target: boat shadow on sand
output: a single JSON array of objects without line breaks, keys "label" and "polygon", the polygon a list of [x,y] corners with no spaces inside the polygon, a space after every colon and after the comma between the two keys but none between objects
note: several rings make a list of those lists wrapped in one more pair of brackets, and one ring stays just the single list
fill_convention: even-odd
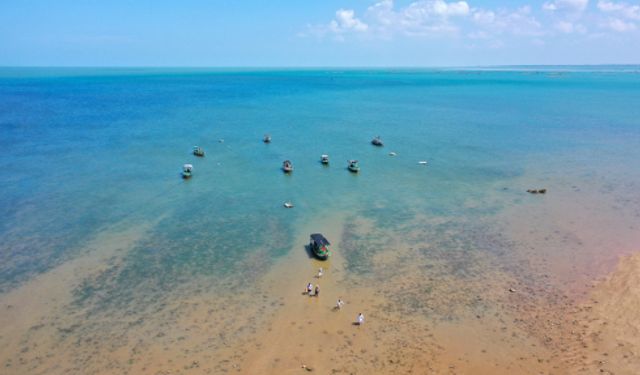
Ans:
[{"label": "boat shadow on sand", "polygon": [[315,255],[310,244],[306,244],[304,247],[307,255],[309,259],[318,259]]}]

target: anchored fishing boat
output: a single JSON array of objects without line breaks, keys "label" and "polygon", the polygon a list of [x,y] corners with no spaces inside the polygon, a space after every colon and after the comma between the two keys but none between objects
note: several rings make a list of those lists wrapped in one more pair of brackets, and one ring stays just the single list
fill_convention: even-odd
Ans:
[{"label": "anchored fishing boat", "polygon": [[359,165],[357,160],[349,160],[348,163],[348,170],[355,173],[358,173],[360,169]]},{"label": "anchored fishing boat", "polygon": [[263,139],[263,142],[266,143],[270,143],[271,141],[271,136],[268,134],[266,134]]},{"label": "anchored fishing boat", "polygon": [[200,157],[204,157],[205,156],[205,152],[202,148],[198,146],[194,146],[193,150],[193,154],[196,156]]},{"label": "anchored fishing boat", "polygon": [[376,136],[371,142],[373,145],[378,146],[383,146],[383,143],[380,137],[381,136]]},{"label": "anchored fishing boat", "polygon": [[321,155],[321,163],[325,165],[328,165],[329,163],[329,156],[325,154]]},{"label": "anchored fishing boat", "polygon": [[193,166],[190,164],[184,164],[183,167],[182,173],[182,178],[187,179],[191,178],[192,174]]},{"label": "anchored fishing boat", "polygon": [[285,173],[289,173],[293,171],[293,169],[294,169],[291,161],[287,160],[286,159],[283,163],[283,164],[282,168]]},{"label": "anchored fishing boat", "polygon": [[325,260],[331,255],[330,248],[329,250],[330,243],[321,233],[315,233],[310,235],[310,248],[312,252],[318,259]]}]

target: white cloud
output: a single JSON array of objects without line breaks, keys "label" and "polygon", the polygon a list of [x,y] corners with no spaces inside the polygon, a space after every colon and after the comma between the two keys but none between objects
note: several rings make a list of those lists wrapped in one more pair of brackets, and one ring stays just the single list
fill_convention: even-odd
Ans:
[{"label": "white cloud", "polygon": [[514,10],[510,11],[502,9],[495,12],[478,9],[473,9],[473,19],[477,26],[484,30],[489,31],[493,34],[509,34],[523,36],[540,36],[544,34],[542,26],[538,20],[533,15],[530,6],[524,6]]},{"label": "white cloud", "polygon": [[392,39],[396,37],[443,38],[452,38],[465,39],[470,43],[497,44],[530,42],[534,40],[548,42],[553,35],[564,34],[577,38],[581,35],[588,38],[596,35],[596,30],[603,35],[638,30],[640,26],[640,5],[614,0],[598,0],[596,6],[589,8],[589,0],[548,0],[539,8],[535,10],[528,6],[510,9],[501,7],[484,9],[470,5],[474,0],[417,0],[401,5],[393,0],[371,0],[372,4],[359,13],[352,9],[339,9],[332,20],[325,24],[308,26],[306,32],[299,35],[305,36],[314,35],[322,38],[328,36],[340,41],[359,35],[359,39]]},{"label": "white cloud", "polygon": [[450,19],[463,18],[470,14],[470,7],[466,1],[448,2],[441,0],[421,0],[413,2],[403,8],[396,9],[393,0],[382,0],[375,3],[366,10],[365,18],[377,26],[375,30],[378,34],[388,36],[395,33],[399,33],[407,35],[430,35],[448,33],[456,33],[459,29]]},{"label": "white cloud", "polygon": [[636,25],[630,22],[626,22],[620,19],[615,18],[611,18],[601,25],[604,28],[612,30],[618,32],[627,32],[636,30]]},{"label": "white cloud", "polygon": [[496,16],[495,12],[491,11],[481,10],[477,10],[473,12],[473,18],[476,23],[486,25],[490,24],[494,22],[496,18]]},{"label": "white cloud", "polygon": [[545,2],[542,6],[543,9],[549,11],[556,11],[579,12],[583,12],[587,8],[589,0],[556,0]]},{"label": "white cloud", "polygon": [[554,28],[559,31],[563,33],[569,34],[574,33],[586,33],[587,31],[586,27],[580,24],[576,24],[568,21],[559,21],[554,24]]},{"label": "white cloud", "polygon": [[603,12],[615,14],[620,17],[636,20],[640,20],[640,5],[632,5],[622,2],[616,2],[603,0],[599,0],[597,4],[598,9]]},{"label": "white cloud", "polygon": [[339,9],[336,13],[336,18],[330,24],[330,29],[336,33],[340,33],[351,30],[361,32],[368,30],[368,25],[363,22],[359,19],[355,17],[355,14],[354,10],[346,9]]}]

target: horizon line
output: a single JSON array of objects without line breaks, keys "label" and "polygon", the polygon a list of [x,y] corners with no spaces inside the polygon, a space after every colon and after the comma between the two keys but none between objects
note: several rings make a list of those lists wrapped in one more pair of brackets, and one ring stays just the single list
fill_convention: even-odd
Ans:
[{"label": "horizon line", "polygon": [[608,63],[586,64],[499,64],[477,65],[368,65],[277,65],[238,65],[234,66],[230,65],[0,65],[0,69],[33,68],[77,68],[132,69],[140,68],[143,69],[436,69],[459,68],[498,68],[521,67],[591,67],[614,66],[624,67],[627,66],[640,66],[640,62],[636,63]]}]

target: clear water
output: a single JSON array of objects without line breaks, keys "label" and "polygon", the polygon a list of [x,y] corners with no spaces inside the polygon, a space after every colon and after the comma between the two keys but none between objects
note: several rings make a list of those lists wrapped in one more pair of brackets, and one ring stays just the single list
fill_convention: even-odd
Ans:
[{"label": "clear water", "polygon": [[[340,211],[372,220],[380,229],[400,233],[422,230],[444,251],[477,242],[491,227],[494,216],[527,200],[522,182],[612,181],[630,191],[640,182],[640,76],[637,69],[562,70],[528,68],[520,70],[307,70],[1,69],[0,78],[0,289],[4,293],[78,255],[84,244],[118,224],[154,223],[149,234],[126,252],[124,260],[108,277],[85,280],[74,294],[80,303],[100,292],[104,306],[118,306],[145,287],[151,299],[196,277],[206,277],[219,288],[234,288],[227,280],[254,278],[297,245],[293,241],[299,224]],[[353,270],[365,272],[367,257],[383,248],[384,240],[371,235],[371,243],[356,242],[346,257]],[[183,163],[194,163],[194,178],[184,182],[179,175]],[[362,170],[358,176],[346,171],[346,160],[359,159]],[[296,170],[289,177],[279,170],[284,159],[292,160]],[[248,268],[245,259],[257,255],[264,263],[260,269]],[[439,223],[425,229],[415,225],[418,215]],[[208,155],[200,159],[189,154],[194,144],[203,147]],[[368,142],[380,134],[386,146],[378,149]],[[327,152],[332,165],[323,168],[318,159]],[[261,142],[263,134],[270,133],[274,141],[267,145]],[[283,201],[294,201],[295,210],[282,209]],[[450,235],[461,228],[468,229],[466,237]],[[428,160],[428,166],[418,165],[418,160]]]}]

